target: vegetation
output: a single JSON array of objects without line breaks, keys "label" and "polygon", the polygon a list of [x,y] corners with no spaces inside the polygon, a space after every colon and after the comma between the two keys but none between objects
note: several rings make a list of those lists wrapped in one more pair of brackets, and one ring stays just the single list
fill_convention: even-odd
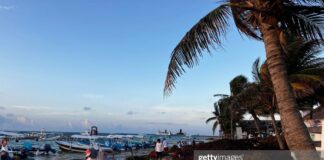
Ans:
[{"label": "vegetation", "polygon": [[[312,110],[314,105],[321,102],[320,101],[323,95],[316,94],[318,90],[322,90],[324,86],[324,59],[318,57],[321,43],[318,41],[310,41],[308,42],[298,40],[289,43],[285,49],[287,53],[286,61],[288,73],[288,78],[298,102],[298,110]],[[257,115],[262,116],[269,116],[272,121],[273,129],[275,130],[277,141],[281,149],[285,149],[285,146],[280,134],[278,127],[276,126],[274,114],[277,112],[277,104],[275,100],[276,99],[271,82],[269,73],[266,66],[266,61],[260,67],[259,62],[259,58],[254,62],[252,74],[254,78],[254,82],[248,84],[247,80],[242,81],[240,89],[232,99],[232,105],[236,103],[242,109],[251,114],[255,121],[256,128],[260,134],[260,130],[258,124],[259,120]],[[241,75],[233,79],[246,79]],[[233,80],[230,83],[232,92],[233,89]]]},{"label": "vegetation", "polygon": [[[198,23],[191,28],[173,51],[166,78],[164,91],[166,95],[169,95],[175,86],[176,78],[182,75],[185,71],[184,65],[191,68],[198,64],[198,60],[206,51],[210,52],[210,47],[222,44],[222,37],[225,35],[229,25],[229,18],[232,17],[238,30],[245,35],[251,38],[262,41],[265,46],[267,61],[266,66],[269,74],[275,97],[276,105],[280,114],[285,137],[290,150],[303,150],[316,151],[306,127],[298,110],[298,104],[292,87],[289,80],[285,54],[285,49],[287,45],[287,34],[293,35],[301,39],[308,40],[324,39],[322,30],[324,19],[323,0],[228,0],[202,18]],[[305,155],[297,154],[298,159],[318,159],[319,157],[314,154],[310,155]]]}]

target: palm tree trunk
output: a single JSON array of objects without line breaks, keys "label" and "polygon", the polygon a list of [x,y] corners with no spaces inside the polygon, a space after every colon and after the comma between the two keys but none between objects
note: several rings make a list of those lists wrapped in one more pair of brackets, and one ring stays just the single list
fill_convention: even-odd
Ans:
[{"label": "palm tree trunk", "polygon": [[255,126],[257,130],[258,134],[261,134],[260,127],[259,126],[260,122],[259,124],[260,121],[255,112],[253,110],[251,111],[250,112],[254,120]]},{"label": "palm tree trunk", "polygon": [[279,145],[280,149],[283,149],[281,150],[285,149],[285,146],[282,139],[281,138],[280,134],[276,125],[276,123],[273,111],[270,111],[270,114],[273,128],[275,132],[276,138]]},{"label": "palm tree trunk", "polygon": [[260,29],[263,35],[263,40],[265,45],[267,61],[267,66],[270,73],[271,79],[273,85],[276,98],[283,128],[285,138],[287,143],[290,150],[298,150],[296,151],[307,150],[312,154],[297,154],[298,159],[306,160],[311,159],[319,159],[318,155],[314,153],[315,148],[309,133],[297,108],[297,103],[295,98],[291,87],[288,80],[287,71],[278,35],[276,28],[276,22],[275,25],[271,25],[263,21],[261,16],[260,25]]}]

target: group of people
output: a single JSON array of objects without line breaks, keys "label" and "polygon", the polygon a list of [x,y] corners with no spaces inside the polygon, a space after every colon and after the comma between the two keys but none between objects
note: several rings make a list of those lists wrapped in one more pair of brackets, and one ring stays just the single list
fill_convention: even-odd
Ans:
[{"label": "group of people", "polygon": [[166,140],[165,137],[161,143],[161,140],[159,139],[157,139],[155,146],[155,150],[157,158],[160,159],[163,157],[165,151],[166,153],[168,150],[168,145]]}]

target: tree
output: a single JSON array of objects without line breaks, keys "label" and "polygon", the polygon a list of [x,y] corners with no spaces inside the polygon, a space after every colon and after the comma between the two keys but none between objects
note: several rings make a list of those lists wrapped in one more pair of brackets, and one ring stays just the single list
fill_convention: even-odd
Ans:
[{"label": "tree", "polygon": [[208,118],[206,121],[206,123],[208,123],[212,121],[214,121],[214,123],[212,129],[213,135],[215,135],[215,132],[218,125],[219,127],[219,121],[220,113],[219,111],[217,102],[215,102],[214,105],[214,111],[211,113],[213,113],[213,117]]},{"label": "tree", "polygon": [[[315,101],[322,95],[317,95],[315,91],[321,90],[324,86],[324,81],[323,77],[324,69],[324,59],[317,57],[321,50],[321,41],[309,41],[307,42],[299,39],[292,42],[288,42],[287,48],[285,46],[287,70],[289,82],[293,89],[296,98],[298,103],[298,110],[312,110],[314,105],[319,101]],[[270,76],[265,62],[260,67],[259,62],[259,58],[254,62],[252,72],[254,78],[254,82],[245,89],[243,93],[240,93],[239,98],[245,101],[249,98],[245,97],[255,97],[256,101],[259,105],[263,106],[265,112],[270,115],[280,148],[283,149],[284,145],[278,131],[275,121],[274,113],[276,113],[277,107],[276,99],[271,82]]]},{"label": "tree", "polygon": [[[261,122],[257,115],[259,107],[255,101],[255,99],[253,93],[251,89],[250,90],[247,88],[251,88],[251,84],[249,84],[248,80],[245,76],[241,75],[237,76],[230,81],[230,89],[232,94],[231,96],[233,97],[231,103],[232,106],[235,106],[241,110],[246,111],[250,114],[252,115],[256,129],[257,129],[257,134],[261,134],[260,127]],[[247,94],[241,94],[243,93],[249,93]]]},{"label": "tree", "polygon": [[[191,68],[198,64],[198,60],[206,51],[210,52],[210,47],[222,44],[222,37],[224,36],[229,25],[229,17],[233,18],[236,26],[240,32],[247,36],[264,42],[266,52],[267,64],[276,97],[282,124],[286,140],[288,145],[291,150],[310,150],[312,158],[316,159],[320,158],[314,154],[315,148],[305,125],[300,114],[297,109],[297,105],[292,88],[289,84],[283,50],[286,38],[285,33],[291,33],[306,40],[322,38],[322,27],[324,11],[322,0],[230,0],[225,2],[205,16],[195,25],[191,29],[174,49],[172,53],[165,83],[164,94],[169,95],[175,86],[176,78],[185,72],[184,66]],[[302,154],[298,154],[299,159],[309,159],[308,155]]]},{"label": "tree", "polygon": [[214,116],[207,119],[206,122],[207,123],[214,120],[214,123],[212,129],[213,133],[213,135],[215,131],[217,126],[220,126],[220,129],[224,135],[225,138],[233,138],[233,131],[235,128],[235,124],[236,124],[243,118],[243,114],[244,113],[240,112],[239,108],[235,108],[231,105],[232,97],[227,95],[219,94],[213,96],[217,97],[221,97],[218,101],[214,103],[214,107],[215,111],[213,113]]}]

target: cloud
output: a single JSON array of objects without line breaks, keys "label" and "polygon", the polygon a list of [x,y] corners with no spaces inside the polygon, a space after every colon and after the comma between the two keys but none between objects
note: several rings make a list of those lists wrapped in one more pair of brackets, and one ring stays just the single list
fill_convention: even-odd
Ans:
[{"label": "cloud", "polygon": [[86,105],[83,109],[84,111],[88,111],[92,110],[92,108],[87,106]]},{"label": "cloud", "polygon": [[71,121],[70,120],[67,124],[70,129],[74,128],[73,127],[73,125]]},{"label": "cloud", "polygon": [[13,117],[16,116],[12,113],[8,113],[7,112],[6,117]]},{"label": "cloud", "polygon": [[165,125],[169,126],[170,125],[179,125],[183,126],[184,125],[189,125],[185,123],[180,123],[166,122],[147,122],[147,124],[152,125]]},{"label": "cloud", "polygon": [[54,112],[43,112],[37,113],[38,115],[47,116],[77,116],[86,115],[86,113],[78,111],[56,111]]},{"label": "cloud", "polygon": [[83,94],[82,97],[83,98],[91,100],[95,100],[104,98],[104,95],[100,94]]},{"label": "cloud", "polygon": [[82,123],[83,127],[88,128],[90,128],[91,127],[93,123],[87,119],[85,119],[85,121],[84,119]]},{"label": "cloud", "polygon": [[52,107],[42,106],[29,106],[19,105],[15,105],[17,106],[12,106],[17,109],[30,110],[50,110],[51,108]]},{"label": "cloud", "polygon": [[20,115],[16,117],[16,121],[22,124],[27,125],[33,125],[33,120],[30,119],[30,118]]},{"label": "cloud", "polygon": [[5,110],[6,108],[7,107],[1,106],[0,105],[0,110]]},{"label": "cloud", "polygon": [[0,5],[0,11],[7,11],[12,10],[16,7],[13,6],[10,6]]},{"label": "cloud", "polygon": [[137,113],[133,111],[129,111],[128,110],[127,115],[131,115],[129,116],[133,115],[137,114]]},{"label": "cloud", "polygon": [[0,124],[2,124],[7,123],[9,119],[1,115],[0,116]]}]

